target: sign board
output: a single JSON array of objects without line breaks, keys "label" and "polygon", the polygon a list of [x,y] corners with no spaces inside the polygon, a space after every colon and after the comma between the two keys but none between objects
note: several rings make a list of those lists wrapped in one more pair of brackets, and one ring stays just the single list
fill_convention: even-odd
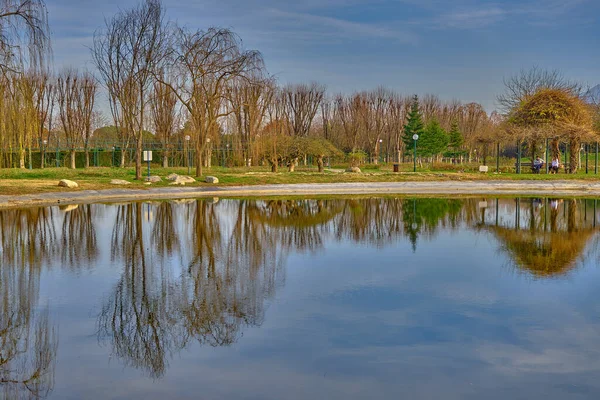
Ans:
[{"label": "sign board", "polygon": [[152,151],[143,151],[143,161],[152,161]]},{"label": "sign board", "polygon": [[481,172],[485,172],[487,173],[489,168],[487,167],[489,166],[479,166],[479,171]]},{"label": "sign board", "polygon": [[480,201],[478,204],[478,208],[487,208],[488,206],[488,205],[486,201]]}]

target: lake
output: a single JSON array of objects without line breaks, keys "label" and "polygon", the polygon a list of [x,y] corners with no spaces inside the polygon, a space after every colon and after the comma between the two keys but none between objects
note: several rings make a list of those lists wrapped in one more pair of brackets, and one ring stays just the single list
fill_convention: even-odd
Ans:
[{"label": "lake", "polygon": [[600,205],[594,199],[365,197],[361,198],[240,200],[218,199],[86,205],[0,210],[0,397],[11,399],[416,399],[591,399],[600,397],[600,277],[597,221],[600,217]]}]

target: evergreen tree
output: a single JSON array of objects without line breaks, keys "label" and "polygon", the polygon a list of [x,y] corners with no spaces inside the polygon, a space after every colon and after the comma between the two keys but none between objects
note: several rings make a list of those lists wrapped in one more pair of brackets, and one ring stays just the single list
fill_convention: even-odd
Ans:
[{"label": "evergreen tree", "polygon": [[437,119],[433,118],[427,125],[424,130],[422,135],[419,140],[417,146],[417,154],[420,156],[435,156],[447,149],[448,143],[448,135],[444,129],[440,125]]},{"label": "evergreen tree", "polygon": [[407,122],[404,128],[404,133],[402,137],[407,153],[412,148],[414,144],[413,135],[417,134],[420,138],[423,133],[424,129],[424,125],[422,119],[419,109],[419,105],[418,96],[414,95],[411,109],[407,117]]},{"label": "evergreen tree", "polygon": [[463,136],[458,127],[458,123],[456,121],[452,121],[451,129],[449,133],[449,146],[454,152],[458,151],[464,142]]}]

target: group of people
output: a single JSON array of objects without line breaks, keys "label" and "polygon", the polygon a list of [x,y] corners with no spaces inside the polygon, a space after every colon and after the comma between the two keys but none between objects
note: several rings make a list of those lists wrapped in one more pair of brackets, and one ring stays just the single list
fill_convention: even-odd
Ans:
[{"label": "group of people", "polygon": [[[534,161],[533,164],[533,169],[534,173],[540,173],[540,171],[544,166],[545,162],[542,158],[538,156]],[[560,162],[558,158],[554,158],[556,159],[553,159],[550,166],[549,171],[550,174],[556,174],[559,170],[560,166]]]}]

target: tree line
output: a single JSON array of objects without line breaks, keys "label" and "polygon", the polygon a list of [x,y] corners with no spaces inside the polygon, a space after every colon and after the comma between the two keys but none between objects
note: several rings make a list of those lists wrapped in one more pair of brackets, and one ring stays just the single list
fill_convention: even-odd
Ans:
[{"label": "tree line", "polygon": [[[506,124],[523,101],[541,88],[574,91],[574,87],[558,74],[537,69],[516,76],[506,82],[506,93],[498,97],[504,112],[488,114],[481,104],[444,101],[433,95],[404,95],[384,87],[348,94],[332,94],[318,82],[281,84],[269,74],[260,51],[247,49],[234,31],[217,27],[199,29],[180,26],[169,19],[160,0],[145,0],[133,8],[120,10],[95,32],[90,54],[96,70],[88,71],[72,67],[55,73],[50,62],[51,49],[44,0],[5,0],[0,7],[0,32],[8,32],[0,38],[0,119],[0,167],[17,164],[21,169],[32,164],[31,148],[39,149],[41,159],[36,167],[43,167],[45,154],[51,145],[66,147],[70,155],[68,165],[75,169],[75,152],[82,149],[85,153],[85,167],[89,167],[89,150],[92,142],[98,143],[104,125],[109,124],[114,132],[111,145],[134,150],[136,177],[142,178],[142,154],[148,135],[164,149],[163,166],[169,167],[169,155],[184,144],[193,149],[197,176],[201,176],[205,167],[209,167],[215,150],[225,144],[235,150],[235,162],[240,165],[269,164],[273,172],[284,166],[291,170],[308,157],[314,158],[322,172],[325,158],[349,155],[350,162],[400,161],[412,156],[414,134],[419,135],[417,154],[420,160],[461,162],[482,158],[485,164],[494,143],[513,143],[516,136],[532,149],[540,148],[539,135],[513,134],[532,121]],[[99,89],[107,96],[109,116],[98,112]],[[127,163],[123,150],[118,163],[123,168]]]}]

